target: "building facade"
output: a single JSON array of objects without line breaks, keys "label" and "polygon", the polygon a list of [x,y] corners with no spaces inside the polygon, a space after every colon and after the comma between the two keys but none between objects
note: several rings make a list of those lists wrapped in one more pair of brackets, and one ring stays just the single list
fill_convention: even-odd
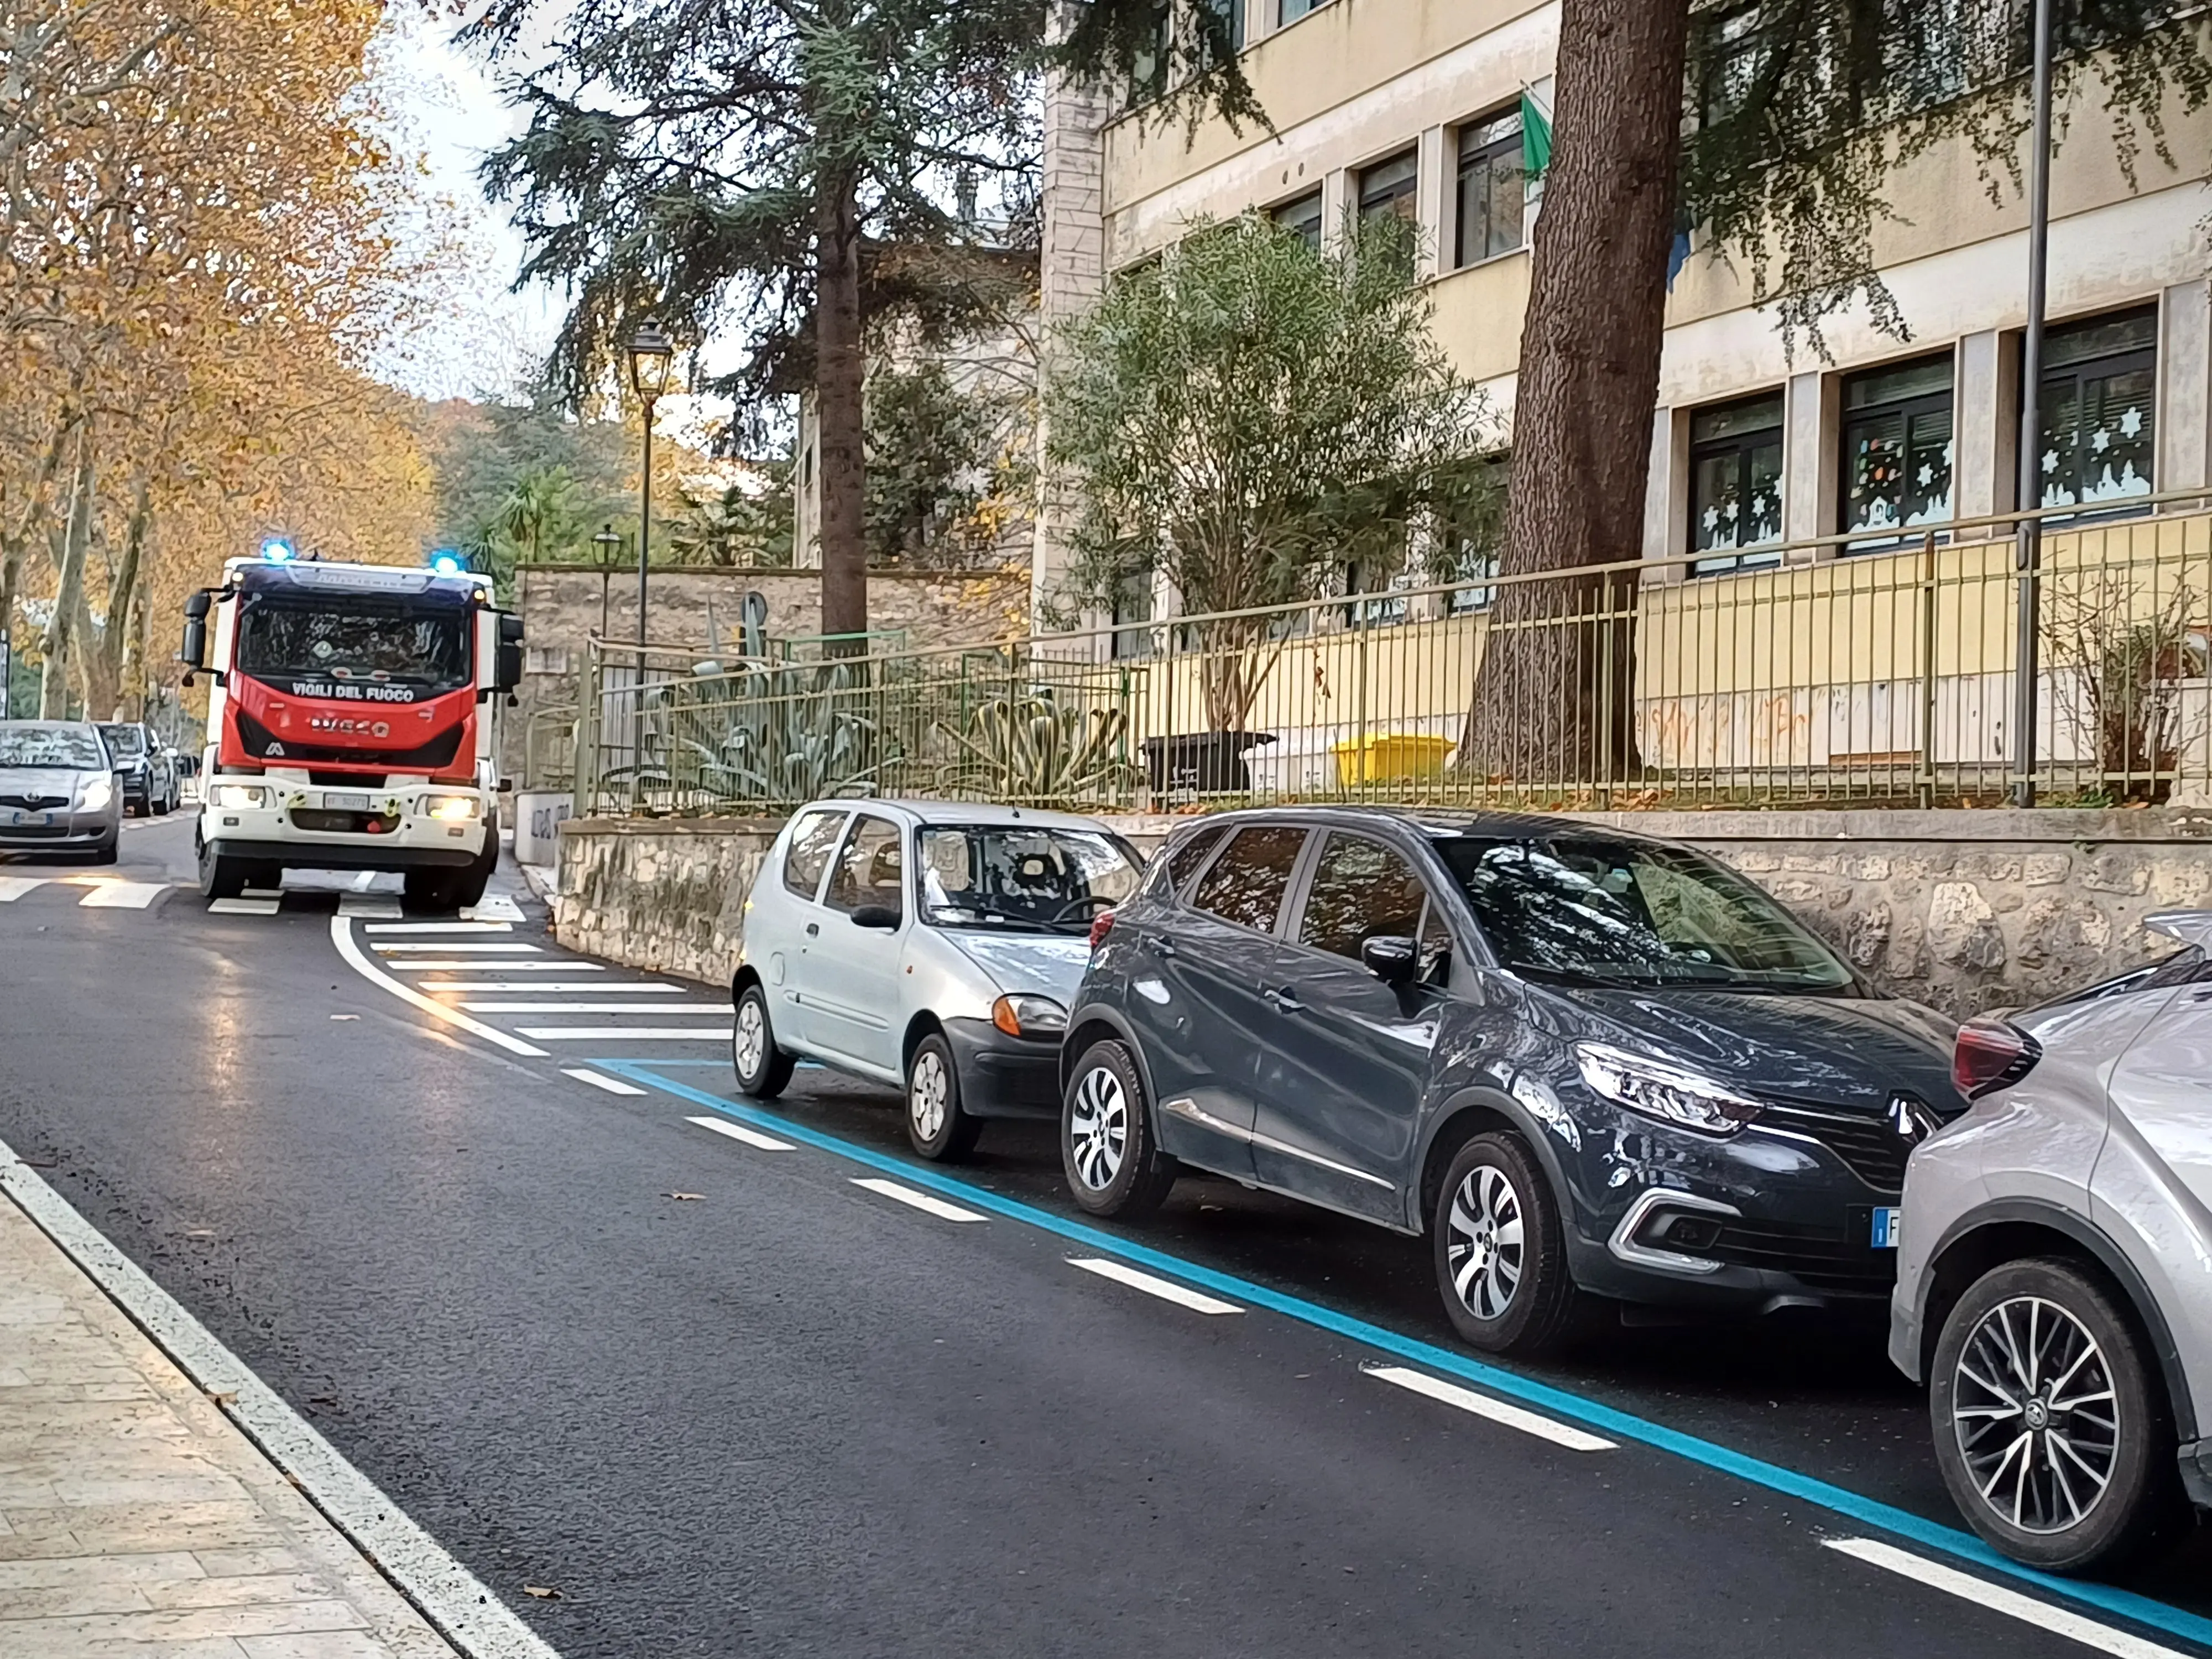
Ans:
[{"label": "building facade", "polygon": [[[1046,112],[1046,306],[1071,302],[1179,239],[1190,220],[1261,209],[1322,240],[1356,213],[1403,213],[1419,224],[1437,337],[1461,371],[1486,386],[1509,432],[1540,189],[1522,171],[1523,112],[1549,109],[1559,6],[1518,0],[1232,0],[1243,68],[1274,128],[1146,122],[1141,111],[1058,87]],[[2027,251],[2026,207],[2008,182],[1992,198],[1964,143],[1937,149],[1893,178],[1885,194],[1896,216],[1875,228],[1875,259],[1911,331],[1909,340],[1882,332],[1858,307],[1824,325],[1827,359],[1789,346],[1771,313],[1752,307],[1747,274],[1712,249],[1693,246],[1671,284],[1642,548],[1655,580],[1692,580],[1775,562],[1774,544],[1847,537],[1805,556],[1823,558],[1922,539],[1927,528],[2014,507]],[[2045,505],[2105,502],[2205,486],[2212,469],[2212,309],[2207,301],[2206,173],[2212,168],[2212,112],[2170,116],[2173,168],[2145,149],[2130,185],[2100,95],[2091,88],[2075,100],[2054,168],[2040,472]],[[1042,591],[1059,555],[1041,538],[1036,578]]]}]

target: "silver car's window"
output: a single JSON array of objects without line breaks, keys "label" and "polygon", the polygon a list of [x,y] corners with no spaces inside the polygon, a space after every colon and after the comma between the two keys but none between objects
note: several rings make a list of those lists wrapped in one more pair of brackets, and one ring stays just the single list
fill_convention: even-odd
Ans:
[{"label": "silver car's window", "polygon": [[1273,931],[1292,871],[1308,833],[1304,828],[1262,825],[1240,829],[1225,850],[1200,877],[1190,901],[1194,908],[1258,932]]},{"label": "silver car's window", "polygon": [[1015,826],[950,826],[925,829],[920,836],[921,906],[926,919],[939,925],[1083,932],[1098,911],[1119,904],[1133,894],[1142,878],[1141,867],[1125,843],[1097,832]]},{"label": "silver car's window", "polygon": [[1301,945],[1357,961],[1364,941],[1376,937],[1419,938],[1427,893],[1419,878],[1395,850],[1366,837],[1332,831],[1322,850],[1303,904],[1296,937]]},{"label": "silver car's window", "polygon": [[1856,989],[1855,976],[1839,957],[1754,884],[1701,854],[1667,844],[1593,836],[1525,840],[1459,836],[1438,837],[1434,844],[1465,892],[1501,964],[1526,976],[1579,984],[1690,987],[1838,994]]},{"label": "silver car's window", "polygon": [[880,907],[903,916],[903,866],[901,826],[892,821],[868,815],[857,817],[835,868],[824,901],[831,908],[848,913],[867,907]]},{"label": "silver car's window", "polygon": [[85,728],[23,726],[0,726],[0,767],[106,771],[110,763],[98,739]]},{"label": "silver car's window", "polygon": [[833,852],[847,815],[840,810],[817,810],[804,814],[793,828],[785,855],[783,878],[787,889],[797,895],[811,901],[820,890],[821,879]]},{"label": "silver car's window", "polygon": [[121,757],[137,757],[144,752],[142,731],[137,726],[104,726],[100,728],[112,753]]}]

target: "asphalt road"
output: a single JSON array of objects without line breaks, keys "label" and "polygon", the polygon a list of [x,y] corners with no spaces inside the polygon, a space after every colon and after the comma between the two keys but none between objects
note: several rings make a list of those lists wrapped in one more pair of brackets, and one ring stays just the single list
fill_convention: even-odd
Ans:
[{"label": "asphalt road", "polygon": [[[1133,1231],[1074,1224],[1048,1129],[996,1126],[951,1181],[909,1167],[891,1096],[807,1068],[770,1115],[732,1103],[714,994],[557,951],[533,905],[509,928],[397,932],[333,878],[265,914],[210,915],[188,881],[190,827],[185,818],[129,824],[120,866],[97,872],[0,863],[1,1136],[568,1656],[731,1655],[1844,1655],[2078,1656],[2081,1642],[1828,1546],[1873,1538],[2179,1653],[2212,1628],[2212,1551],[2203,1535],[2096,1606],[2006,1576],[1942,1543],[1958,1525],[1928,1456],[1923,1402],[1882,1360],[1880,1331],[1807,1318],[1737,1327],[1616,1331],[1560,1365],[1497,1374],[1453,1349],[1419,1244],[1213,1182],[1184,1182],[1161,1217]],[[1536,1422],[1501,1423],[1370,1374],[1382,1366],[1520,1401]],[[1135,1267],[1241,1310],[1208,1314],[1072,1262]],[[389,985],[449,1005],[498,1036],[434,1021]],[[1611,1439],[1605,1450],[1558,1444],[1562,1425]]]}]

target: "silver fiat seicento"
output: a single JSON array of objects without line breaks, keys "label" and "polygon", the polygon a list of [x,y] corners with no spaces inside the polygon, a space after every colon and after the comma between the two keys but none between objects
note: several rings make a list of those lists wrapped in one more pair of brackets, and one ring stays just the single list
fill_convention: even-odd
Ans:
[{"label": "silver fiat seicento", "polygon": [[1889,1352],[1908,1376],[1928,1382],[1937,1458],[1954,1500],[1974,1528],[1998,1551],[2048,1571],[2080,1572],[2122,1565],[2185,1528],[2192,1505],[2212,1510],[2212,911],[2155,915],[2145,926],[2182,947],[2152,965],[2036,1009],[1969,1023],[1958,1036],[1954,1075],[1972,1108],[1916,1150],[1908,1164]]},{"label": "silver fiat seicento", "polygon": [[742,951],[733,979],[733,1065],[739,1090],[759,1099],[781,1093],[801,1058],[904,1090],[908,1135],[920,1154],[936,1160],[964,1155],[988,1117],[1057,1117],[1060,1054],[1068,1008],[1087,965],[1093,921],[1135,890],[1144,872],[1138,854],[1097,819],[1025,808],[936,801],[820,800],[796,812],[773,845],[744,902]]}]

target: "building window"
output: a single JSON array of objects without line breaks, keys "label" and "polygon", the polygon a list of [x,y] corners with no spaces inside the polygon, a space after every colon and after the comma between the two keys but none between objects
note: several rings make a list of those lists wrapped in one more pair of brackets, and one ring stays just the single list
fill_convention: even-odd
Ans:
[{"label": "building window", "polygon": [[1131,107],[1164,95],[1172,54],[1173,13],[1171,0],[1155,0],[1146,32],[1150,37],[1142,49],[1135,52],[1127,100]]},{"label": "building window", "polygon": [[1152,578],[1149,571],[1139,571],[1124,577],[1115,587],[1111,613],[1111,656],[1117,659],[1146,657],[1152,653]]},{"label": "building window", "polygon": [[1316,189],[1289,202],[1279,204],[1271,210],[1271,216],[1277,223],[1296,233],[1318,252],[1322,244],[1323,216],[1322,191]]},{"label": "building window", "polygon": [[1690,541],[1693,573],[1702,574],[1779,562],[1779,553],[1751,554],[1743,550],[1782,540],[1784,401],[1778,392],[1692,412],[1690,428]]},{"label": "building window", "polygon": [[1458,137],[1457,215],[1455,266],[1464,267],[1515,251],[1522,245],[1526,196],[1521,112],[1517,106],[1510,112],[1461,128]]},{"label": "building window", "polygon": [[[1841,526],[1844,532],[1888,532],[1948,522],[1953,516],[1954,434],[1953,398],[1954,358],[1950,352],[1852,376],[1844,380],[1842,391]],[[1856,544],[1850,550],[1863,551],[1902,539],[1893,535],[1882,542]]]},{"label": "building window", "polygon": [[[1422,585],[1419,572],[1403,567],[1402,560],[1395,567],[1377,562],[1352,560],[1345,565],[1345,592],[1355,601],[1344,608],[1344,622],[1350,627],[1373,627],[1401,624],[1409,618],[1409,604],[1404,592]],[[1373,594],[1380,597],[1358,599],[1361,594]]]},{"label": "building window", "polygon": [[1242,51],[1246,43],[1246,0],[1197,0],[1195,21],[1199,33],[1199,52],[1203,62],[1209,64],[1219,61],[1224,53],[1232,55]]},{"label": "building window", "polygon": [[1410,148],[1395,156],[1360,171],[1358,176],[1358,211],[1364,220],[1389,216],[1410,221],[1415,217],[1417,208],[1415,195],[1418,179],[1418,149]]},{"label": "building window", "polygon": [[1320,9],[1328,0],[1280,0],[1279,16],[1279,24],[1285,26]]},{"label": "building window", "polygon": [[2094,318],[2045,332],[2039,412],[2040,506],[2054,507],[2127,501],[2153,494],[2157,310],[2153,306],[2119,315]]},{"label": "building window", "polygon": [[1717,125],[1742,114],[1753,91],[1766,71],[1772,50],[1761,5],[1756,3],[1724,9],[1709,16],[1705,25],[1709,33],[1698,58],[1704,76],[1698,101],[1704,125]]}]

